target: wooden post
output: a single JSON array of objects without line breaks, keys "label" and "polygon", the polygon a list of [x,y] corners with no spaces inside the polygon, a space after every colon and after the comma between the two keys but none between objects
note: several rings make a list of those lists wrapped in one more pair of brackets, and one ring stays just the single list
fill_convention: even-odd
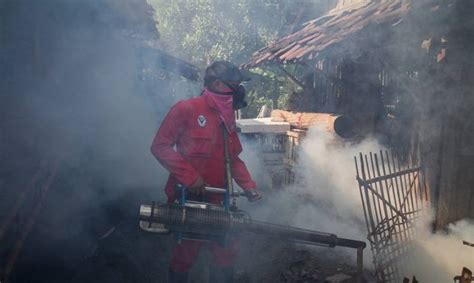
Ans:
[{"label": "wooden post", "polygon": [[363,250],[362,248],[358,248],[357,251],[357,275],[356,282],[358,283],[362,283],[363,277]]}]

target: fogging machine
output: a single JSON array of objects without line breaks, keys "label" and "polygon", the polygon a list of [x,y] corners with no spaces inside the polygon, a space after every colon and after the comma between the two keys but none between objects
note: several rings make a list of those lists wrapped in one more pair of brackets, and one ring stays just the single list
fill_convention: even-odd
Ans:
[{"label": "fogging machine", "polygon": [[[363,250],[366,246],[365,242],[350,239],[340,238],[333,234],[304,229],[288,226],[253,220],[247,212],[238,209],[202,202],[191,201],[186,199],[186,188],[181,186],[177,189],[181,191],[179,202],[162,204],[154,203],[141,205],[139,219],[141,228],[146,231],[165,234],[174,233],[178,241],[184,239],[220,241],[224,245],[228,235],[235,233],[247,232],[303,244],[331,247],[339,246],[357,249],[357,268],[359,276],[362,272],[363,258]],[[218,188],[206,187],[207,192],[226,194],[227,190]]]}]

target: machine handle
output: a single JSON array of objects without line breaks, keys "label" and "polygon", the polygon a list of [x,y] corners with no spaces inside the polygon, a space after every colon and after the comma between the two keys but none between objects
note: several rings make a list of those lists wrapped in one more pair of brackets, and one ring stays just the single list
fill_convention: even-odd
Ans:
[{"label": "machine handle", "polygon": [[225,194],[226,192],[226,190],[221,188],[213,187],[206,186],[205,188],[206,192],[221,194]]},{"label": "machine handle", "polygon": [[[226,192],[226,190],[221,188],[213,187],[206,186],[205,189],[206,192],[221,194],[225,194]],[[245,196],[245,193],[243,192],[234,192],[234,194],[233,196],[237,197],[241,196]]]},{"label": "machine handle", "polygon": [[[226,190],[222,188],[213,187],[209,186],[206,186],[205,189],[206,192],[220,194],[225,194],[226,192]],[[187,188],[181,185],[178,185],[178,188],[181,189],[181,194],[184,190],[188,189]],[[236,192],[238,193],[234,193],[234,196],[238,197],[239,196],[244,195],[244,193],[240,192]]]}]

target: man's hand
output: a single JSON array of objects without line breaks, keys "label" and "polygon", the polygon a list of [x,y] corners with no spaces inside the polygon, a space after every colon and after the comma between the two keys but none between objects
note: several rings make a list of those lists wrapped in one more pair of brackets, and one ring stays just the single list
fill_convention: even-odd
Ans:
[{"label": "man's hand", "polygon": [[255,189],[253,190],[248,190],[244,192],[244,196],[247,197],[248,201],[251,202],[255,202],[260,200],[264,197]]},{"label": "man's hand", "polygon": [[199,176],[197,180],[191,185],[188,188],[189,192],[198,196],[205,193],[205,187],[206,185],[203,179]]}]

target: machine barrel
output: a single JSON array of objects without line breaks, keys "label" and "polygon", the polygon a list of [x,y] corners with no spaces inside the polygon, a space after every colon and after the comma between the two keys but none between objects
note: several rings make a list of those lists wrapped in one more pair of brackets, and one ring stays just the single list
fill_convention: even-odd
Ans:
[{"label": "machine barrel", "polygon": [[212,235],[222,235],[230,231],[236,231],[249,232],[266,236],[295,241],[310,244],[324,245],[331,247],[340,246],[359,249],[366,246],[365,242],[348,239],[340,238],[333,234],[326,233],[287,226],[252,220],[247,214],[238,212],[227,212],[223,210],[215,209],[206,209],[182,206],[174,204],[167,204],[156,206],[142,205],[140,212],[140,220],[149,222],[162,224],[171,231],[196,233]]},{"label": "machine barrel", "polygon": [[263,235],[285,239],[292,239],[302,243],[323,245],[331,247],[340,246],[352,248],[365,248],[365,242],[348,239],[339,238],[334,234],[327,233],[287,226],[274,224],[258,221],[253,221],[246,229],[247,231]]}]

